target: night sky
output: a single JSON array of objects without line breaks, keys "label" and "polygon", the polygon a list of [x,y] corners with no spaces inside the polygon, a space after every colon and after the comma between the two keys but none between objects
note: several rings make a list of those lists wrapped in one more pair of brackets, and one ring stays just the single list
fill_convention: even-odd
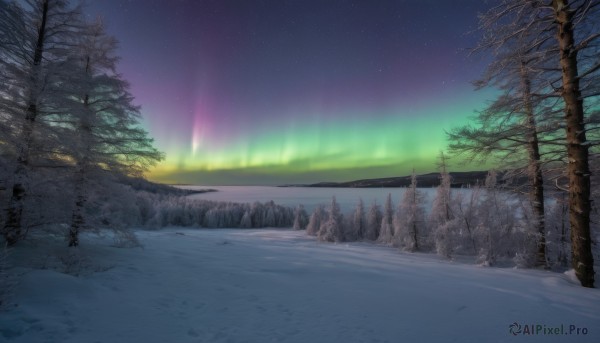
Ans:
[{"label": "night sky", "polygon": [[[477,14],[487,9],[490,3],[480,0],[398,0],[394,1],[290,0],[103,0],[89,2],[86,11],[91,17],[102,16],[109,32],[120,40],[120,71],[131,84],[131,90],[142,110],[144,125],[154,139],[157,148],[166,153],[166,160],[149,172],[149,179],[162,182],[213,185],[273,184],[347,180],[407,175],[414,167],[419,174],[434,171],[436,156],[446,145],[444,130],[463,124],[490,99],[490,92],[475,91],[471,84],[483,71],[485,57],[469,57],[467,50],[477,43]],[[477,169],[482,166],[467,165],[453,159],[451,170]]]}]

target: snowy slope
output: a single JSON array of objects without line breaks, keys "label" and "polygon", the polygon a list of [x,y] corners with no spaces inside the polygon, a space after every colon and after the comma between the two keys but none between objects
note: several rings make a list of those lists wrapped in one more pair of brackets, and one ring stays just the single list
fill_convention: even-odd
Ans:
[{"label": "snowy slope", "polygon": [[[35,244],[15,252],[11,258],[21,265],[15,269],[22,274],[14,291],[16,305],[0,313],[0,342],[13,342],[337,342],[600,342],[600,289],[582,289],[565,275],[541,271],[489,268],[443,261],[432,255],[400,253],[396,250],[366,243],[342,244],[317,243],[302,232],[282,230],[199,230],[174,228],[160,231],[139,231],[138,235],[145,248],[111,248],[109,240],[87,237],[101,245],[92,247],[84,241],[81,253],[85,258],[83,265],[98,271],[76,277],[54,271],[26,268],[33,260],[26,254]],[[511,335],[508,326],[515,322],[520,325],[562,326],[568,331],[570,324],[587,330],[587,335]],[[51,257],[65,250],[56,248],[46,254],[46,264],[51,266]]]}]

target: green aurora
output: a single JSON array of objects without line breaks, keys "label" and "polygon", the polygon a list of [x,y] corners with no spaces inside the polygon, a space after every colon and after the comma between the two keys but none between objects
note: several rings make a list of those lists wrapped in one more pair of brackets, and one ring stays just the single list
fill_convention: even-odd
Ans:
[{"label": "green aurora", "polygon": [[[487,62],[485,56],[469,56],[469,49],[477,44],[477,15],[491,5],[478,0],[450,1],[391,0],[369,1],[340,0],[324,1],[282,1],[226,0],[220,1],[105,0],[89,2],[90,13],[103,15],[109,29],[121,42],[121,71],[131,84],[132,93],[142,108],[144,123],[157,148],[166,153],[166,159],[146,174],[153,181],[207,185],[268,185],[338,181],[406,175],[414,168],[419,174],[436,171],[436,157],[447,145],[444,131],[468,122],[474,111],[485,107],[485,99],[492,99],[488,91],[475,91],[471,82],[481,76]],[[482,169],[479,165],[468,165],[455,158],[450,161],[452,171]]]},{"label": "green aurora", "polygon": [[[372,113],[348,110],[343,117],[349,120],[322,120],[318,118],[328,118],[327,114],[305,116],[314,119],[299,123],[276,123],[271,127],[252,128],[232,139],[215,139],[221,132],[224,136],[229,130],[211,132],[210,136],[195,135],[187,148],[167,150],[167,160],[151,172],[150,177],[159,182],[211,185],[233,184],[237,185],[303,183],[326,181],[344,181],[366,178],[375,178],[406,175],[414,169],[419,173],[435,172],[435,161],[440,152],[446,148],[445,131],[455,126],[466,124],[476,108],[482,106],[482,94],[471,92],[472,98],[460,97],[460,101],[444,103],[411,111],[399,108]],[[477,169],[481,166],[467,164],[458,159],[451,161],[452,170],[461,171]],[[330,117],[340,118],[339,114]]]}]

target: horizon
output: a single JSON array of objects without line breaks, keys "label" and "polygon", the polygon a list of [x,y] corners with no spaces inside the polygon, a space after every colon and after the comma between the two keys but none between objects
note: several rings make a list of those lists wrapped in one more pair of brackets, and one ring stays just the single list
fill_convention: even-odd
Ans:
[{"label": "horizon", "polygon": [[[486,65],[486,56],[469,57],[469,49],[477,44],[477,14],[489,8],[487,2],[464,0],[459,3],[408,0],[404,1],[353,2],[345,0],[288,2],[274,1],[180,1],[176,3],[157,0],[107,1],[88,3],[85,13],[90,17],[102,16],[108,31],[120,41],[120,71],[130,83],[135,102],[142,107],[143,124],[159,149],[166,153],[166,160],[150,170],[147,176],[150,180],[164,183],[219,184],[288,184],[390,177],[410,173],[414,167],[418,173],[434,172],[437,154],[446,148],[445,131],[464,124],[491,98],[492,90],[475,91],[471,82],[480,76]],[[454,168],[459,171],[486,167],[457,161]]]},{"label": "horizon", "polygon": [[[310,182],[304,183],[300,182],[280,183],[275,183],[269,184],[265,183],[259,184],[206,184],[184,183],[175,183],[155,181],[149,180],[151,181],[160,184],[171,186],[183,186],[206,187],[295,187],[293,186],[304,187],[317,184],[336,183],[344,183],[360,181],[391,179],[402,178],[407,178],[411,177],[411,173],[406,175],[368,178],[343,180],[325,180],[314,182]],[[474,173],[489,172],[489,170],[485,170],[450,171],[449,172],[450,174],[461,173]],[[432,171],[434,172],[417,173],[417,177],[420,177],[433,174],[439,174],[439,171]],[[385,188],[400,188],[403,186],[390,186]],[[417,188],[431,188],[429,187],[421,187],[417,186]],[[336,188],[345,188],[343,187],[333,187]],[[355,186],[350,188],[356,188]]]}]

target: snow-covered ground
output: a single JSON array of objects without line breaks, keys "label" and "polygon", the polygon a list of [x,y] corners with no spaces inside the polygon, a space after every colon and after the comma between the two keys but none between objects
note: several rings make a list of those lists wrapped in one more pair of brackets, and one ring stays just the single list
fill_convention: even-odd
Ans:
[{"label": "snow-covered ground", "polygon": [[[303,232],[284,230],[205,230],[172,228],[159,231],[137,231],[143,248],[115,248],[109,238],[84,237],[80,253],[80,265],[70,266],[71,272],[79,271],[81,275],[77,277],[59,272],[65,266],[57,261],[68,251],[59,240],[54,246],[32,240],[24,242],[10,257],[20,275],[13,291],[13,303],[0,313],[0,342],[150,342],[518,342],[600,342],[600,289],[583,289],[567,275],[541,271],[491,268],[442,260],[433,255],[401,253],[397,250],[367,243],[337,244],[318,243]],[[541,329],[537,334],[525,335],[533,324]],[[37,258],[27,253],[38,248]]]}]

